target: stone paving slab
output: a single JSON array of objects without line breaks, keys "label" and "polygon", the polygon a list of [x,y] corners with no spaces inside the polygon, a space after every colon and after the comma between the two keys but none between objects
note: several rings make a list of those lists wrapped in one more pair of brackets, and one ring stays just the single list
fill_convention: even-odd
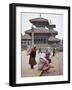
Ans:
[{"label": "stone paving slab", "polygon": [[[31,69],[29,63],[29,54],[28,56],[26,50],[25,50],[21,52],[21,58],[22,56],[21,63],[21,76],[23,77],[27,77],[40,76],[41,71],[39,69],[38,71],[38,66],[37,65],[33,68],[35,69]],[[48,76],[61,75],[63,74],[63,53],[61,52],[57,52],[55,56],[50,58],[52,59],[52,63],[51,64],[55,67],[53,68],[49,71],[49,73],[45,72],[44,71],[43,76]],[[36,56],[36,60],[38,64],[39,58],[40,56],[44,54],[43,52],[42,54],[37,52]]]}]

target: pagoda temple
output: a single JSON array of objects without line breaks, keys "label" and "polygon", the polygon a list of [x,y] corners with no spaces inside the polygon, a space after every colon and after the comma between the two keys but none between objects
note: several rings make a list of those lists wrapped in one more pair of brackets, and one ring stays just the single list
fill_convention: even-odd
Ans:
[{"label": "pagoda temple", "polygon": [[40,17],[32,19],[29,20],[32,25],[32,28],[28,30],[25,31],[25,34],[23,39],[22,40],[24,43],[24,45],[26,41],[26,45],[30,45],[29,44],[31,45],[32,43],[38,47],[52,47],[57,45],[60,41],[60,39],[56,38],[56,35],[58,35],[58,32],[55,30],[53,29],[56,28],[56,25],[53,24],[46,19],[42,17],[41,18],[41,14]]}]

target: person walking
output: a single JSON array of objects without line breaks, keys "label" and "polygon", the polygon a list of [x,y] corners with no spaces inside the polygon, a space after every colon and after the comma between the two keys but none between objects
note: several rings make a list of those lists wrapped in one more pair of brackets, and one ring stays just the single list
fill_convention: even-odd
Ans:
[{"label": "person walking", "polygon": [[46,55],[45,53],[45,55],[40,57],[39,59],[38,68],[39,70],[43,70],[42,71],[40,75],[41,77],[42,75],[45,71],[48,72],[49,72],[50,68],[53,68],[52,64],[51,66],[48,59]]},{"label": "person walking", "polygon": [[45,57],[49,62],[50,64],[51,62],[50,56],[52,54],[47,50],[46,49],[46,53]]},{"label": "person walking", "polygon": [[34,65],[38,64],[37,63],[35,59],[36,55],[36,46],[35,46],[31,49],[30,54],[29,63],[32,70],[34,67]]},{"label": "person walking", "polygon": [[56,54],[55,49],[55,48],[53,48],[53,56],[55,56],[55,52]]},{"label": "person walking", "polygon": [[42,52],[40,47],[38,53],[42,53]]}]

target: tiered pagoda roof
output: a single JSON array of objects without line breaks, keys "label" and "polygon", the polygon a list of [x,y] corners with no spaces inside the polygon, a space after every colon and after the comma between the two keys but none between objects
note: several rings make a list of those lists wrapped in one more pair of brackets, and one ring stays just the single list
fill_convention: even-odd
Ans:
[{"label": "tiered pagoda roof", "polygon": [[[53,34],[57,35],[59,33],[55,30],[51,30],[43,28],[32,28],[34,29],[34,33],[42,33]],[[30,34],[32,33],[31,28],[30,30],[26,30],[25,33]]]},{"label": "tiered pagoda roof", "polygon": [[[50,24],[48,20],[44,18],[43,19],[40,15],[40,17],[32,19],[30,19],[30,21],[32,24],[33,25],[36,27],[25,31],[25,33],[30,35],[32,32],[33,29],[34,33],[41,34],[50,34],[50,36],[48,40],[50,42],[57,42],[61,41],[57,38],[55,38],[55,35],[58,35],[58,32],[52,28],[55,28],[57,26],[53,24]],[[53,38],[53,36],[54,36],[54,37]]]},{"label": "tiered pagoda roof", "polygon": [[39,18],[30,19],[30,22],[37,27],[43,27],[54,28],[57,26],[55,25],[50,25],[49,21],[46,19],[41,17],[37,17]]},{"label": "tiered pagoda roof", "polygon": [[30,20],[31,23],[37,27],[45,27],[45,26],[49,25],[49,23],[47,19],[40,17],[39,18],[35,18]]}]

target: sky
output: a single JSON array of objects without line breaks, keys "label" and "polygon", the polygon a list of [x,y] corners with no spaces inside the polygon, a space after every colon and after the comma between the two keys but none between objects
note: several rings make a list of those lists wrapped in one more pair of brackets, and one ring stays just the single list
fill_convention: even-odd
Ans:
[{"label": "sky", "polygon": [[[41,17],[45,18],[46,19],[50,22],[51,20],[51,24],[55,24],[56,26],[57,27],[53,29],[57,31],[58,31],[58,35],[56,37],[60,39],[63,39],[63,30],[64,32],[63,27],[63,21],[64,23],[63,16],[65,15],[61,14],[57,14],[47,13],[41,13]],[[32,19],[40,17],[40,13],[32,13],[34,12],[30,13],[26,12],[27,13],[23,12],[21,14],[21,33],[24,34],[25,34],[24,31],[31,29],[32,25],[29,20]]]}]

